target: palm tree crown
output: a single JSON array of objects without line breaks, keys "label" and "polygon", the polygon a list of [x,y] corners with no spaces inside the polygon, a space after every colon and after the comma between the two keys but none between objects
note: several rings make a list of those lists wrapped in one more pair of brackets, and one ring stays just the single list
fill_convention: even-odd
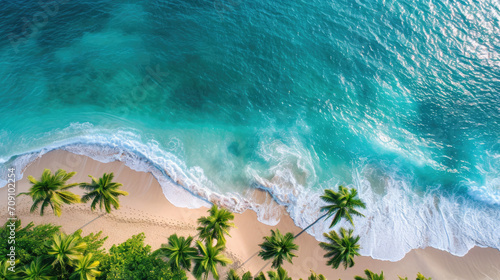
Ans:
[{"label": "palm tree crown", "polygon": [[111,213],[111,205],[116,209],[120,207],[118,196],[122,195],[125,196],[129,194],[125,191],[119,189],[123,186],[121,183],[113,182],[112,181],[114,177],[114,173],[104,173],[101,178],[97,179],[90,175],[88,176],[92,179],[92,183],[83,183],[79,185],[83,188],[88,191],[82,198],[82,202],[86,203],[88,201],[92,200],[91,209],[94,211],[98,203],[101,210],[104,208],[107,213]]},{"label": "palm tree crown", "polygon": [[234,215],[230,212],[225,209],[219,209],[217,205],[214,204],[208,212],[211,214],[207,217],[202,217],[198,219],[198,224],[200,225],[197,229],[200,233],[200,238],[205,240],[208,242],[212,242],[212,240],[217,240],[217,245],[222,245],[226,243],[225,235],[229,236],[229,230],[231,227],[235,227],[234,223],[228,222],[234,220]]},{"label": "palm tree crown", "polygon": [[74,271],[69,279],[74,280],[94,280],[102,273],[97,270],[98,264],[99,266],[99,261],[95,261],[91,258],[94,256],[90,253],[77,260],[79,261],[75,263]]},{"label": "palm tree crown", "polygon": [[423,275],[419,272],[418,272],[416,280],[431,280],[431,278],[428,278]]},{"label": "palm tree crown", "polygon": [[263,249],[259,252],[259,256],[260,256],[265,260],[273,259],[272,263],[272,267],[275,268],[281,267],[284,261],[285,260],[292,263],[292,258],[297,256],[292,252],[298,250],[298,246],[294,242],[294,237],[291,232],[284,235],[281,234],[279,230],[271,230],[271,236],[264,237],[265,241],[261,244],[258,245]]},{"label": "palm tree crown", "polygon": [[40,215],[43,216],[45,208],[50,205],[55,215],[60,216],[61,214],[61,208],[63,204],[71,204],[80,202],[80,197],[72,192],[68,191],[68,189],[78,185],[78,183],[66,184],[69,179],[77,173],[73,172],[68,173],[62,169],[57,170],[54,175],[52,175],[50,169],[45,169],[40,180],[36,180],[33,176],[28,176],[28,179],[32,185],[29,192],[21,193],[18,195],[28,195],[32,197],[33,203],[30,211],[33,212],[41,205]]},{"label": "palm tree crown", "polygon": [[22,279],[29,280],[53,280],[58,279],[54,276],[51,276],[50,274],[52,270],[51,266],[48,264],[44,264],[41,256],[39,256],[29,264],[24,266],[20,273],[22,275]]},{"label": "palm tree crown", "polygon": [[320,246],[328,252],[323,257],[328,258],[327,265],[331,265],[333,268],[337,269],[342,262],[345,268],[354,266],[354,256],[358,256],[359,254],[360,245],[356,243],[360,240],[360,236],[353,237],[353,230],[346,231],[346,229],[342,228],[340,230],[340,237],[335,230],[328,233],[324,233],[324,237],[326,238],[328,242],[321,242]]},{"label": "palm tree crown", "polygon": [[[416,280],[431,280],[431,278],[428,278],[423,275],[419,272],[418,272]],[[408,277],[403,278],[400,276],[397,277],[401,280],[408,280]]]},{"label": "palm tree crown", "polygon": [[261,272],[253,279],[256,280],[267,280],[267,279],[264,273],[262,272]]},{"label": "palm tree crown", "polygon": [[278,267],[277,271],[269,271],[268,274],[270,280],[292,280],[292,278],[287,276],[289,275],[288,274],[286,270],[281,267]]},{"label": "palm tree crown", "polygon": [[63,233],[59,234],[55,234],[47,252],[48,254],[53,256],[54,258],[52,265],[59,265],[64,273],[66,265],[73,265],[81,256],[87,247],[87,245],[85,242],[81,241],[80,237],[75,234],[70,235],[66,235]]},{"label": "palm tree crown", "polygon": [[158,250],[160,254],[169,259],[167,263],[171,266],[173,270],[179,270],[184,269],[189,271],[191,267],[191,260],[197,256],[198,251],[193,247],[190,246],[194,238],[190,236],[186,238],[182,237],[178,237],[177,234],[172,234],[168,239],[168,243],[166,246],[164,245]]},{"label": "palm tree crown", "polygon": [[363,272],[365,272],[366,278],[361,277],[359,276],[355,276],[355,280],[384,280],[383,272],[379,275],[367,269]]},{"label": "palm tree crown", "polygon": [[357,190],[353,188],[349,189],[339,185],[338,192],[336,192],[327,189],[321,197],[322,200],[329,204],[328,205],[321,207],[321,211],[327,211],[327,219],[333,215],[334,215],[330,228],[336,225],[341,219],[341,218],[345,218],[353,225],[352,215],[365,217],[365,216],[354,208],[366,208],[365,203],[360,200],[357,196]]},{"label": "palm tree crown", "polygon": [[239,276],[237,272],[233,269],[231,269],[228,273],[226,280],[252,280],[253,278],[251,273],[249,272],[245,272],[247,273],[243,274],[241,278]]},{"label": "palm tree crown", "polygon": [[308,278],[308,280],[327,280],[325,276],[321,274],[317,274],[311,270],[311,274]]},{"label": "palm tree crown", "polygon": [[232,263],[230,259],[221,254],[223,247],[219,245],[213,247],[211,243],[207,243],[205,247],[205,245],[199,241],[197,241],[197,247],[199,251],[200,255],[195,258],[195,264],[193,272],[194,276],[199,280],[204,274],[204,280],[208,279],[209,272],[211,273],[215,279],[219,279],[219,276],[217,268],[218,265],[225,266]]},{"label": "palm tree crown", "polygon": [[[18,270],[14,270],[14,271],[9,270],[11,267],[10,261],[7,259],[2,260],[4,261],[0,261],[0,279],[5,280],[10,280],[19,279],[21,278],[17,277],[19,271]],[[16,259],[13,263],[17,266],[19,263],[19,259]]]}]

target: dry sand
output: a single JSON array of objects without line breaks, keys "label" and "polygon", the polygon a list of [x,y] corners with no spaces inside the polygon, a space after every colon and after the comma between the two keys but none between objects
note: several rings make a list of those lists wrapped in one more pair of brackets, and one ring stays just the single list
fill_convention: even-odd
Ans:
[{"label": "dry sand", "polygon": [[[24,176],[17,184],[17,192],[27,191],[30,186],[26,178],[29,174],[39,178],[44,168],[49,168],[54,172],[60,168],[78,173],[69,182],[82,182],[91,180],[86,175],[98,177],[107,172],[114,172],[115,180],[124,184],[123,189],[129,192],[129,196],[121,197],[121,208],[101,217],[99,212],[91,212],[88,204],[64,206],[62,217],[55,217],[49,209],[43,217],[36,213],[29,213],[31,198],[23,195],[17,199],[17,213],[24,225],[33,220],[34,224],[51,223],[61,226],[65,232],[70,233],[83,226],[83,234],[101,231],[109,237],[105,245],[108,249],[113,244],[122,242],[134,235],[142,232],[146,233],[146,242],[155,249],[167,241],[167,237],[173,233],[196,236],[196,219],[206,215],[207,208],[189,209],[175,207],[165,197],[159,184],[151,174],[133,171],[120,162],[101,163],[84,156],[75,155],[64,151],[52,151],[33,162],[24,172]],[[323,257],[324,253],[314,238],[306,233],[296,239],[299,246],[298,257],[294,259],[294,265],[286,264],[284,267],[294,279],[307,278],[310,269],[323,274],[329,279],[353,279],[355,275],[363,275],[363,269],[369,269],[378,273],[383,269],[386,279],[397,279],[397,275],[406,276],[410,279],[414,279],[418,271],[435,280],[447,280],[462,279],[467,280],[500,279],[500,251],[492,248],[474,248],[464,257],[454,256],[446,252],[431,248],[413,250],[400,261],[394,262],[376,260],[369,257],[357,257],[355,267],[345,270],[341,268],[336,270],[326,266],[326,261]],[[258,222],[254,212],[247,211],[241,214],[235,214],[236,229],[231,229],[231,237],[228,238],[226,254],[235,261],[229,268],[238,268],[242,272],[248,270],[255,274],[265,266],[264,271],[270,270],[270,266],[256,255],[263,237],[270,234],[270,230],[277,228],[282,232],[298,233],[301,229],[296,227],[285,211],[278,226],[268,226]],[[7,188],[0,188],[0,204],[2,209],[6,209]],[[0,216],[3,222],[7,219],[6,211],[2,211]],[[73,192],[81,194],[81,190],[74,187]],[[265,197],[265,193],[259,195]]]}]

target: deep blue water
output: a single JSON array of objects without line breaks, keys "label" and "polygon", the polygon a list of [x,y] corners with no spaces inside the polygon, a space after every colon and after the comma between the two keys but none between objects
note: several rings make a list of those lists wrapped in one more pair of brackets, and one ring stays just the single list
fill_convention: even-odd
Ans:
[{"label": "deep blue water", "polygon": [[[367,213],[378,225],[368,223],[356,228],[373,238],[364,244],[363,254],[385,259],[396,259],[411,248],[433,246],[461,255],[474,245],[500,248],[500,3],[495,0],[473,1],[324,1],[263,1],[221,0],[199,1],[84,1],[63,0],[40,3],[34,1],[0,1],[0,156],[4,168],[11,165],[16,156],[46,148],[50,149],[68,145],[83,154],[95,156],[106,147],[134,154],[169,176],[186,180],[185,188],[206,189],[211,193],[244,198],[252,188],[259,187],[270,191],[280,203],[287,205],[297,224],[303,226],[315,218],[320,205],[316,195],[323,189],[343,184],[358,188],[363,199],[370,203]],[[382,228],[394,227],[392,250],[383,249],[388,239]],[[467,228],[490,225],[479,233]],[[316,227],[311,233],[319,237],[324,228]]]}]

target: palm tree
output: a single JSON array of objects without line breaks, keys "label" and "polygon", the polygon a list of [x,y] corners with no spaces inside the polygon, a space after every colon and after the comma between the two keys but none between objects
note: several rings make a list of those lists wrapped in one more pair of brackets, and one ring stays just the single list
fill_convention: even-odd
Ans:
[{"label": "palm tree", "polygon": [[292,252],[298,250],[298,246],[294,242],[294,237],[291,233],[287,233],[283,236],[279,230],[271,230],[271,236],[264,237],[265,241],[261,244],[258,245],[263,249],[259,252],[259,256],[266,260],[273,259],[272,264],[272,268],[280,268],[285,260],[292,263],[292,258],[297,256]]},{"label": "palm tree", "polygon": [[427,278],[424,276],[419,272],[418,272],[416,280],[431,280],[431,278]]},{"label": "palm tree", "polygon": [[201,279],[204,274],[204,280],[208,279],[209,274],[211,273],[215,279],[219,279],[219,275],[217,269],[217,265],[225,266],[232,263],[230,259],[221,254],[223,247],[219,245],[214,247],[211,243],[207,243],[206,246],[199,241],[197,241],[197,247],[199,251],[200,255],[195,258],[195,264],[193,274],[197,279]]},{"label": "palm tree", "polygon": [[231,269],[228,273],[226,280],[253,280],[253,278],[250,272],[247,272],[240,278],[237,272],[233,269]]},{"label": "palm tree", "polygon": [[196,248],[190,247],[194,237],[189,236],[188,238],[178,237],[177,234],[172,234],[168,239],[168,245],[163,244],[161,248],[159,248],[157,252],[168,259],[168,263],[173,270],[179,270],[184,269],[189,271],[191,267],[191,260],[195,258],[198,252]]},{"label": "palm tree", "polygon": [[308,278],[308,280],[327,280],[325,276],[321,274],[317,275],[316,273],[311,270],[311,274]]},{"label": "palm tree", "polygon": [[22,279],[27,280],[53,280],[58,279],[54,276],[51,276],[50,274],[52,270],[51,266],[48,264],[44,264],[41,256],[39,256],[28,265],[24,266],[20,273],[22,275]]},{"label": "palm tree", "polygon": [[328,189],[324,191],[324,195],[320,196],[322,200],[328,204],[322,207],[320,211],[326,211],[326,213],[320,217],[296,235],[295,237],[301,236],[300,235],[315,224],[320,220],[324,218],[329,218],[333,215],[335,215],[330,226],[331,229],[334,226],[340,221],[342,217],[346,218],[354,226],[351,214],[352,215],[361,216],[365,216],[353,208],[366,208],[365,203],[360,200],[357,196],[357,189],[351,188],[350,190],[342,186],[338,186],[338,192]]},{"label": "palm tree", "polygon": [[[8,269],[11,268],[11,265],[9,260],[5,259],[6,260],[0,261],[0,279],[4,280],[12,280],[21,279],[16,275],[18,275],[18,271],[14,269],[14,271]],[[14,265],[17,265],[19,262],[20,261],[16,259],[14,262]]]},{"label": "palm tree", "polygon": [[354,266],[354,256],[358,256],[359,254],[360,245],[357,244],[360,238],[359,236],[353,237],[353,230],[346,231],[346,229],[342,228],[340,230],[340,237],[336,231],[331,231],[322,235],[329,241],[327,242],[321,242],[319,246],[328,252],[323,257],[328,258],[327,265],[331,265],[333,268],[337,269],[342,262],[345,268]]},{"label": "palm tree", "polygon": [[52,241],[49,246],[47,253],[52,256],[53,256],[54,260],[52,263],[52,266],[59,265],[63,274],[67,273],[66,272],[66,268],[69,264],[71,266],[77,262],[81,258],[83,253],[86,250],[87,246],[86,242],[81,241],[79,236],[75,234],[70,235],[66,235],[63,233],[58,234],[60,235],[55,234]]},{"label": "palm tree", "polygon": [[288,272],[281,267],[278,267],[277,272],[271,271],[268,272],[269,279],[272,280],[292,280],[292,278],[290,277],[288,277]]},{"label": "palm tree", "polygon": [[355,280],[384,280],[383,271],[382,271],[380,275],[377,274],[367,269],[363,272],[365,272],[366,278],[361,277],[359,276],[355,276]]},{"label": "palm tree", "polygon": [[33,212],[41,205],[40,215],[43,216],[45,208],[50,205],[55,215],[60,216],[61,214],[61,208],[63,204],[72,204],[80,202],[80,197],[72,192],[68,191],[68,189],[78,185],[78,183],[66,184],[69,179],[77,173],[73,172],[68,173],[62,169],[57,170],[54,175],[52,175],[50,169],[45,169],[39,182],[32,176],[28,176],[28,179],[32,185],[29,192],[20,193],[19,195],[28,195],[32,197],[33,203],[30,212]]},{"label": "palm tree", "polygon": [[107,213],[111,213],[111,205],[116,209],[120,207],[118,196],[122,195],[124,196],[128,195],[128,192],[119,189],[123,186],[121,183],[113,182],[112,181],[114,177],[114,173],[104,173],[101,178],[97,179],[90,175],[88,176],[92,179],[92,183],[81,183],[80,186],[84,189],[88,191],[82,198],[82,202],[86,203],[88,201],[92,200],[91,207],[94,211],[98,203],[101,211],[104,208]]},{"label": "palm tree", "polygon": [[334,226],[339,222],[341,218],[345,218],[354,226],[351,214],[352,215],[364,217],[364,215],[353,208],[366,208],[365,203],[360,200],[357,196],[357,190],[353,188],[349,189],[339,185],[338,192],[335,192],[331,190],[325,190],[325,192],[321,199],[329,204],[321,208],[321,211],[327,211],[327,219],[333,215],[334,215],[330,228]]},{"label": "palm tree", "polygon": [[208,211],[210,215],[207,217],[202,217],[198,219],[198,224],[200,225],[197,229],[200,233],[200,238],[208,242],[212,242],[212,240],[217,240],[217,245],[224,245],[226,241],[225,235],[231,236],[229,234],[229,230],[231,227],[235,227],[234,223],[229,223],[234,219],[234,215],[230,212],[224,209],[219,209],[217,205],[214,204]]},{"label": "palm tree", "polygon": [[264,273],[262,272],[261,272],[253,279],[256,280],[267,280],[267,279]]},{"label": "palm tree", "polygon": [[69,280],[94,280],[102,273],[97,270],[99,263],[99,261],[95,261],[91,258],[94,256],[90,253],[81,258],[77,261],[74,267],[74,271],[71,276]]},{"label": "palm tree", "polygon": [[[431,280],[431,278],[427,278],[424,276],[419,272],[417,275],[417,276],[416,280]],[[408,278],[407,277],[403,278],[399,276],[397,277],[401,280],[408,280]]]}]

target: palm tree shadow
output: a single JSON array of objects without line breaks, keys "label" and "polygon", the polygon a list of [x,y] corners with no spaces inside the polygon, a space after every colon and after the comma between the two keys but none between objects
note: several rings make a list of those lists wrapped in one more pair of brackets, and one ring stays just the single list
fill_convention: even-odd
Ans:
[{"label": "palm tree shadow", "polygon": [[75,232],[82,229],[86,226],[90,224],[96,220],[106,215],[107,214],[109,213],[104,212],[106,213],[101,214],[97,217],[95,218],[83,225],[79,228],[76,230],[75,231]]}]

